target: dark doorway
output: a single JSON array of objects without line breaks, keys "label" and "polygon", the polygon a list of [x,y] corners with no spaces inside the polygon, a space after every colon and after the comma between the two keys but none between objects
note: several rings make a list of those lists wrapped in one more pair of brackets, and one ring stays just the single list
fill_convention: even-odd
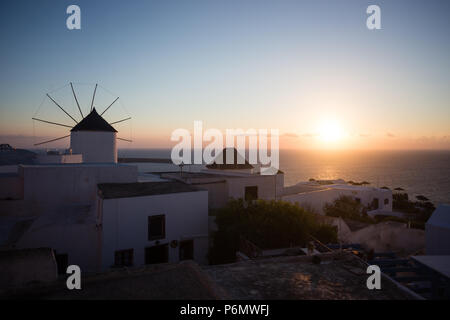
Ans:
[{"label": "dark doorway", "polygon": [[55,262],[56,260],[58,274],[66,274],[67,269],[68,265],[68,254],[57,254],[56,250],[54,250]]},{"label": "dark doorway", "polygon": [[180,262],[182,260],[193,260],[194,247],[193,240],[185,240],[180,242],[179,255]]},{"label": "dark doorway", "polygon": [[165,245],[159,245],[145,248],[145,264],[151,264],[164,263],[168,262],[168,244],[163,244]]},{"label": "dark doorway", "polygon": [[246,187],[245,188],[245,201],[250,201],[258,199],[258,187],[256,186],[248,186]]},{"label": "dark doorway", "polygon": [[372,202],[371,209],[373,210],[377,210],[379,207],[379,200],[378,198],[374,198]]},{"label": "dark doorway", "polygon": [[154,216],[149,216],[148,219],[148,240],[150,241],[154,240],[163,239],[165,238],[165,215],[156,215]]}]

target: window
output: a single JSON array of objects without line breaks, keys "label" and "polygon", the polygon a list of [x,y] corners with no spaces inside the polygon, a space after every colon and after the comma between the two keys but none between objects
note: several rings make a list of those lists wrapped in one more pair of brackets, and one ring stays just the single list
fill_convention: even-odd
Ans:
[{"label": "window", "polygon": [[145,264],[151,264],[164,263],[168,262],[168,244],[163,244],[165,245],[159,245],[145,248]]},{"label": "window", "polygon": [[158,215],[154,216],[149,216],[148,219],[148,240],[153,240],[164,239],[165,237],[165,215]]},{"label": "window", "polygon": [[68,265],[68,254],[57,254],[56,250],[54,250],[55,259],[56,261],[58,274],[66,274],[67,269]]},{"label": "window", "polygon": [[193,252],[194,248],[193,244],[193,240],[185,240],[180,242],[179,253],[179,260],[192,260],[193,258]]},{"label": "window", "polygon": [[126,249],[128,250],[123,250],[115,251],[115,266],[119,267],[128,266],[133,266],[133,257],[134,253],[133,249]]},{"label": "window", "polygon": [[389,204],[389,199],[387,198],[385,199],[384,200],[384,204],[387,205]]},{"label": "window", "polygon": [[361,203],[361,199],[359,198],[355,198],[355,200],[359,205]]},{"label": "window", "polygon": [[245,201],[249,201],[258,199],[258,187],[256,186],[248,186],[246,187],[245,188]]}]

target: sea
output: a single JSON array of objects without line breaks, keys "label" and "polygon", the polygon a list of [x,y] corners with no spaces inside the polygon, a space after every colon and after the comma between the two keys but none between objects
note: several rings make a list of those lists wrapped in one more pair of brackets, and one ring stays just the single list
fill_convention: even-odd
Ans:
[{"label": "sea", "polygon": [[[450,150],[442,151],[360,151],[324,150],[280,150],[279,156],[280,168],[285,174],[285,186],[293,185],[301,181],[305,181],[311,178],[318,179],[341,179],[358,182],[367,181],[374,187],[402,188],[408,193],[411,199],[418,195],[424,195],[436,205],[443,203],[450,204]],[[157,158],[170,159],[171,149],[118,149],[118,156],[132,158]],[[178,171],[178,167],[172,164],[146,163],[138,163],[139,172]],[[188,166],[182,170],[193,171],[198,171],[200,166]]]}]

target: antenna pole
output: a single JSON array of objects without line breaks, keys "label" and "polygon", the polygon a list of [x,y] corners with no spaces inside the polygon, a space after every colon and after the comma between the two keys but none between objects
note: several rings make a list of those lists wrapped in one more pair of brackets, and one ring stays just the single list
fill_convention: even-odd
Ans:
[{"label": "antenna pole", "polygon": [[47,95],[61,110],[68,116],[76,123],[78,124],[78,122],[68,113],[50,96],[47,92]]},{"label": "antenna pole", "polygon": [[70,136],[71,135],[68,135],[54,139],[38,143],[34,144],[34,146],[40,145],[51,142],[63,139]]},{"label": "antenna pole", "polygon": [[132,119],[130,118],[132,117],[130,117],[117,121],[110,123],[109,122],[110,125],[114,124],[128,120]]},{"label": "antenna pole", "polygon": [[119,98],[120,97],[117,97],[104,111],[100,114],[102,116]]},{"label": "antenna pole", "polygon": [[84,117],[80,107],[79,103],[77,99],[77,97],[74,90],[72,82],[70,82],[70,84],[73,94],[79,110],[82,117],[83,119]]},{"label": "antenna pole", "polygon": [[97,83],[95,86],[95,87],[92,100],[91,105],[90,111],[92,111],[93,107],[93,105],[95,97],[97,87]]},{"label": "antenna pole", "polygon": [[72,126],[62,124],[54,122],[44,120],[32,117],[34,118],[31,119],[46,123],[57,125],[65,127],[72,128]]}]

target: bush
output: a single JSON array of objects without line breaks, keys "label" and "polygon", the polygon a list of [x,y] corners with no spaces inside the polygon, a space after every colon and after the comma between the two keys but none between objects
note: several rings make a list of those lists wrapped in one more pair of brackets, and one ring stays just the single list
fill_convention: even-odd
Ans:
[{"label": "bush", "polygon": [[[394,193],[393,196],[393,210],[402,212],[406,214],[409,220],[420,223],[419,225],[426,222],[429,218],[435,209],[435,206],[429,201],[422,200],[420,201],[410,201],[407,193]],[[425,197],[420,197],[420,199],[428,199]]]},{"label": "bush", "polygon": [[369,223],[375,222],[367,215],[367,209],[352,197],[350,196],[340,196],[338,199],[334,200],[332,204],[328,203],[324,205],[324,211],[327,216],[338,217],[356,220]]},{"label": "bush", "polygon": [[226,207],[219,209],[216,215],[216,222],[218,229],[213,235],[212,240],[212,246],[209,256],[211,264],[234,262],[236,253],[239,248],[239,243],[241,237],[250,241],[261,249],[272,249],[289,247],[294,246],[305,246],[310,239],[311,235],[326,243],[337,241],[337,232],[334,227],[327,225],[319,224],[316,219],[314,214],[291,203],[282,201],[269,201],[259,200],[251,202],[245,202],[241,199],[237,200],[231,200]]}]

